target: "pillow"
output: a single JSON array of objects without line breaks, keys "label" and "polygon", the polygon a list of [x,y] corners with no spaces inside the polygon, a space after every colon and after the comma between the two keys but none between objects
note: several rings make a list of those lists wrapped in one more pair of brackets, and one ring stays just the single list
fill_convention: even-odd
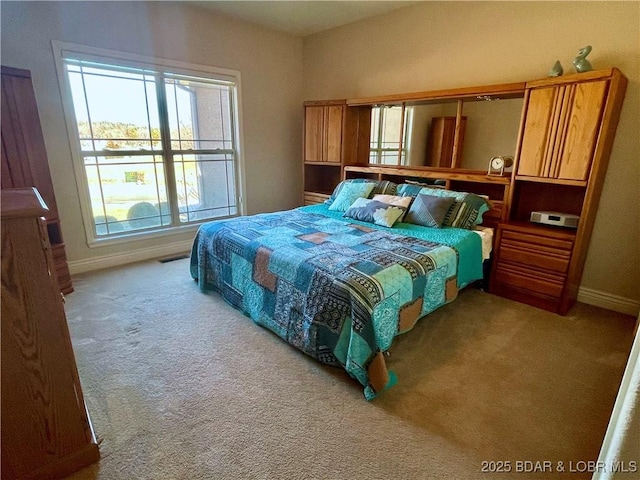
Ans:
[{"label": "pillow", "polygon": [[389,195],[393,196],[396,195],[397,184],[391,181],[381,180],[382,181],[377,181],[373,191],[372,190],[372,195],[381,194]]},{"label": "pillow", "polygon": [[344,214],[344,217],[371,223],[382,226],[388,227],[392,227],[405,212],[406,208],[387,204],[373,199],[358,198]]},{"label": "pillow", "polygon": [[416,197],[424,187],[423,185],[403,183],[397,187],[396,191],[396,195],[407,197],[407,196],[412,197]]},{"label": "pillow", "polygon": [[482,215],[490,209],[489,203],[482,197],[473,193],[461,192],[437,188],[423,187],[416,193],[416,185],[409,185],[403,184],[398,187],[397,192],[402,196],[417,196],[417,194],[423,194],[440,197],[453,197],[455,200],[447,213],[443,222],[443,226],[448,226],[469,229],[475,225],[482,223]]},{"label": "pillow", "polygon": [[375,194],[375,188],[374,190],[374,194],[372,199],[391,205],[398,206],[408,209],[412,201],[412,197],[405,197],[393,195],[379,194]]},{"label": "pillow", "polygon": [[416,181],[410,180],[405,180],[405,184],[416,185],[418,185],[422,187],[430,187],[430,185],[428,183]]},{"label": "pillow", "polygon": [[415,185],[420,185],[421,187],[444,188],[446,180],[440,179],[426,179],[422,181],[406,180],[405,181],[406,184]]},{"label": "pillow", "polygon": [[355,183],[371,183],[375,185],[377,183],[375,180],[360,178],[352,179],[344,180],[338,183],[338,184],[334,189],[330,197],[325,202],[325,204],[330,205],[333,203],[343,187],[348,184]]},{"label": "pillow", "polygon": [[356,199],[368,197],[376,184],[369,182],[360,183],[358,182],[345,183],[342,187],[341,187],[337,196],[329,207],[329,210],[346,212]]},{"label": "pillow", "polygon": [[440,228],[442,225],[449,210],[455,201],[455,197],[441,197],[422,194],[418,194],[412,204],[404,219],[405,223],[411,223],[428,227]]},{"label": "pillow", "polygon": [[335,188],[330,197],[323,203],[330,205],[334,202],[340,191],[345,185],[352,183],[372,183],[375,187],[369,196],[376,194],[384,194],[395,195],[397,185],[390,181],[379,181],[363,178],[358,178],[356,179],[349,179],[341,181]]},{"label": "pillow", "polygon": [[467,229],[472,229],[474,226],[482,223],[482,215],[490,209],[488,202],[475,194],[470,194],[462,201],[456,200],[447,213],[443,225]]},{"label": "pillow", "polygon": [[393,195],[377,194],[373,195],[373,199],[390,205],[397,206],[404,208],[405,210],[402,216],[397,220],[404,223],[404,218],[408,209],[410,205],[413,200],[413,197],[405,197]]}]

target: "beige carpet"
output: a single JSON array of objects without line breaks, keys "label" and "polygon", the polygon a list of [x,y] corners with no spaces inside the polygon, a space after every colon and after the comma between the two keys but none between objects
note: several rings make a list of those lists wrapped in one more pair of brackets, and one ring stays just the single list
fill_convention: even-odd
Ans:
[{"label": "beige carpet", "polygon": [[[557,463],[596,460],[632,340],[635,318],[581,304],[562,317],[468,288],[452,303],[422,320],[412,331],[396,339],[388,362],[399,378],[398,385],[367,403],[359,385],[341,370],[318,364],[227,305],[217,294],[201,294],[188,274],[188,259],[163,264],[155,261],[74,276],[75,292],[67,296],[66,310],[86,401],[101,445],[102,461],[71,476],[72,480],[103,479],[425,479],[558,478]],[[524,474],[518,471],[518,461],[553,462],[553,473]],[[483,473],[483,462],[510,461],[511,473]],[[566,478],[591,478],[589,473],[573,472]]]}]

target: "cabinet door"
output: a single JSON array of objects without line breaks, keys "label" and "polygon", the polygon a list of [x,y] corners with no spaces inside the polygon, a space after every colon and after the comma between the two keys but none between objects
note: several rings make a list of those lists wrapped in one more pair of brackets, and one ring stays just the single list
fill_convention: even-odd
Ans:
[{"label": "cabinet door", "polygon": [[342,153],[343,112],[343,106],[327,106],[325,112],[325,136],[326,141],[323,160],[328,162],[337,163],[341,163]]},{"label": "cabinet door", "polygon": [[36,186],[43,197],[50,210],[45,217],[49,219],[57,218],[57,208],[44,141],[39,118],[35,94],[29,71],[2,66],[1,102],[2,108],[2,124],[0,129],[2,140],[2,188],[18,188]]},{"label": "cabinet door", "polygon": [[548,147],[554,108],[558,92],[558,88],[553,87],[547,88],[534,89],[530,92],[518,168],[517,174],[527,176],[543,176],[543,166]]},{"label": "cabinet door", "polygon": [[305,111],[304,162],[319,162],[323,161],[323,142],[324,106],[306,106]]},{"label": "cabinet door", "polygon": [[571,108],[568,117],[567,126],[565,130],[564,143],[555,176],[562,179],[587,180],[597,139],[608,81],[598,81],[573,85]]},{"label": "cabinet door", "polygon": [[535,89],[530,92],[518,168],[518,175],[582,181],[587,179],[597,138],[607,86],[607,80],[579,83]]}]

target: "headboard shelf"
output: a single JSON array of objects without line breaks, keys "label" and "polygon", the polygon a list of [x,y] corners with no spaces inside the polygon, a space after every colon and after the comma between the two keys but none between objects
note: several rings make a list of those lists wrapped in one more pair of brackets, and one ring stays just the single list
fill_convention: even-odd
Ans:
[{"label": "headboard shelf", "polygon": [[446,188],[474,193],[488,197],[491,209],[484,217],[483,225],[495,228],[498,222],[506,220],[506,210],[505,205],[509,195],[510,176],[488,175],[483,171],[443,168],[372,166],[344,166],[343,179],[358,178],[367,178],[377,180],[388,180],[399,184],[409,181],[432,180],[444,180]]},{"label": "headboard shelf", "polygon": [[442,168],[406,167],[364,166],[344,166],[345,178],[350,177],[349,173],[358,173],[368,175],[375,174],[381,177],[394,176],[410,178],[441,179],[448,181],[452,180],[476,183],[484,183],[502,185],[506,186],[510,184],[510,176],[488,175],[483,171],[460,169]]}]

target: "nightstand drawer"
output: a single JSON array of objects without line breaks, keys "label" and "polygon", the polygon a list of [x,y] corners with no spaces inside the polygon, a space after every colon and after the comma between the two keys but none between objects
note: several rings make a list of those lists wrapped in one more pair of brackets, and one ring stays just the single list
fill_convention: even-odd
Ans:
[{"label": "nightstand drawer", "polygon": [[534,267],[539,269],[562,273],[567,273],[571,252],[546,246],[530,244],[525,244],[505,239],[504,235],[499,248],[499,261],[520,264]]},{"label": "nightstand drawer", "polygon": [[560,297],[564,288],[565,275],[555,275],[547,272],[535,271],[513,264],[505,263],[501,262],[497,267],[495,272],[497,281],[511,286],[554,297]]},{"label": "nightstand drawer", "polygon": [[502,231],[502,237],[503,241],[519,242],[528,245],[537,245],[554,249],[570,252],[573,245],[573,241],[565,238],[555,238],[557,237],[542,234],[526,233],[504,229]]}]

